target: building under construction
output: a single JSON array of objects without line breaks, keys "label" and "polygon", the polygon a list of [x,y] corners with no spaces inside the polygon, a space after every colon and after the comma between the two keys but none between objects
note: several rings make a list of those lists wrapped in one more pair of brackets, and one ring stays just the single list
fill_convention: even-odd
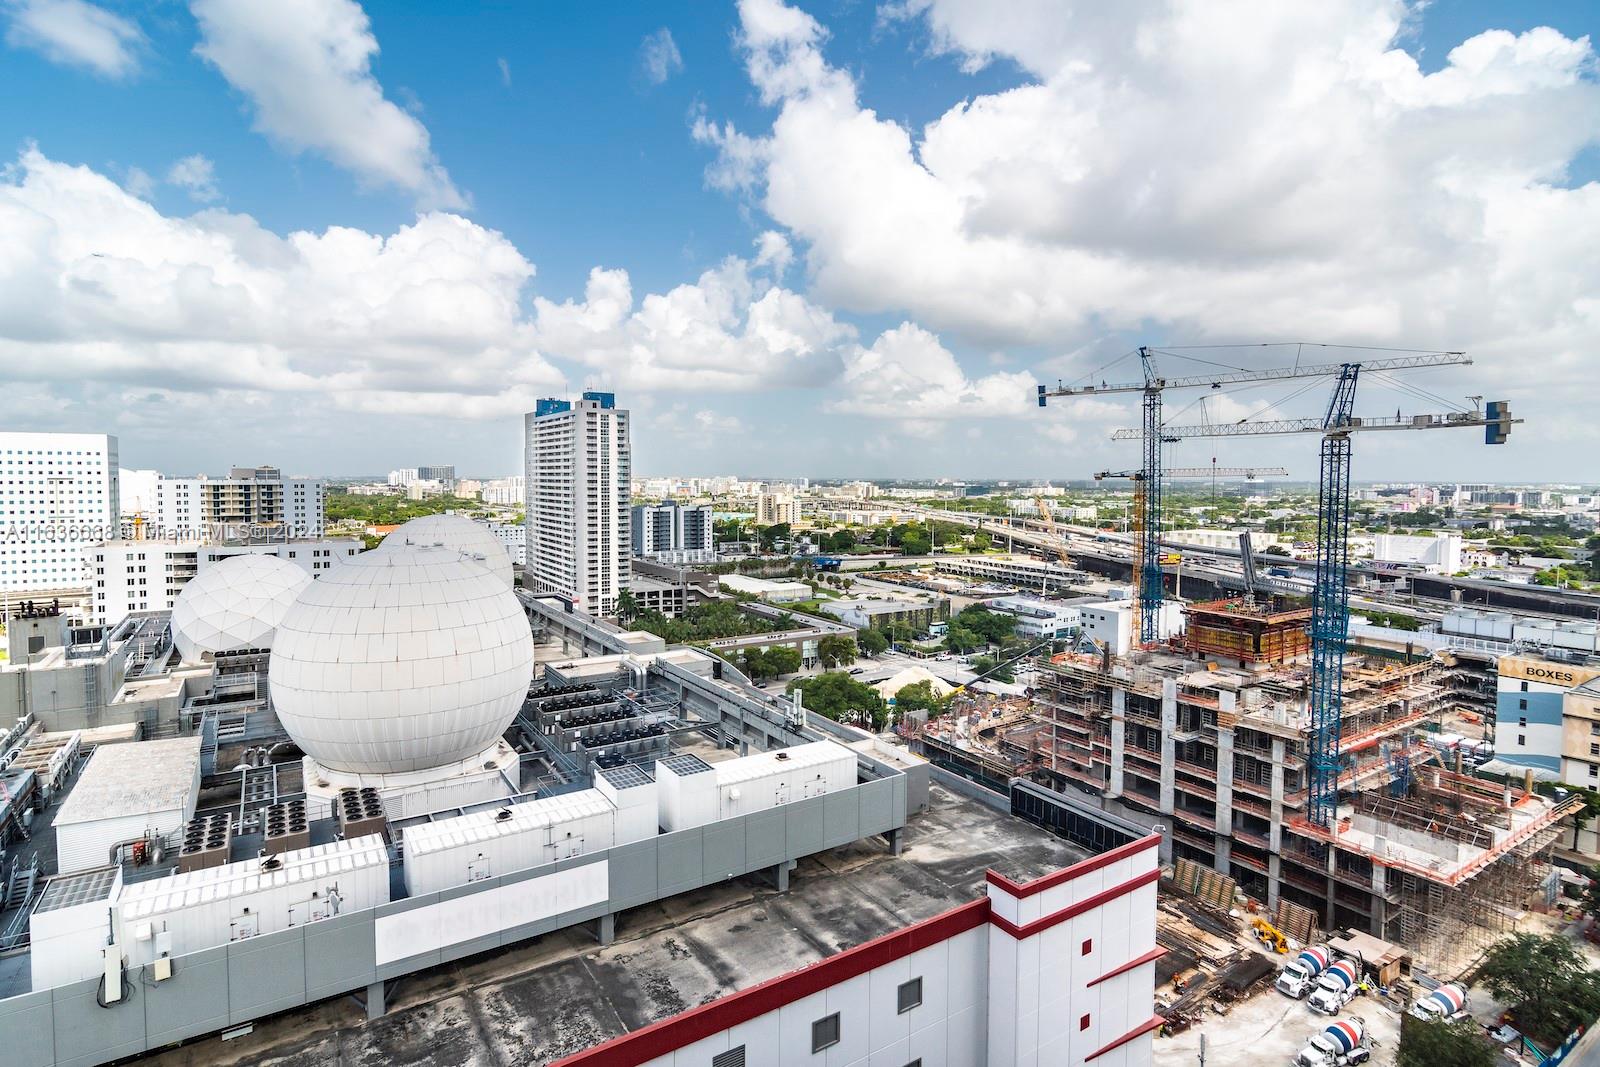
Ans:
[{"label": "building under construction", "polygon": [[1309,665],[1304,630],[1308,611],[1275,602],[1225,601],[1190,606],[1187,636],[1125,657],[1068,653],[1041,664],[1031,707],[957,717],[923,732],[922,748],[935,761],[993,784],[1011,774],[1099,797],[1101,807],[1145,824],[1169,827],[1174,856],[1213,868],[1272,909],[1288,902],[1311,910],[1325,929],[1352,928],[1403,944],[1439,967],[1455,949],[1494,935],[1549,872],[1548,853],[1560,821],[1577,805],[1470,777],[1437,764],[1424,732],[1455,704],[1446,661],[1348,655],[1344,667],[1338,818],[1326,829],[1307,818]]}]

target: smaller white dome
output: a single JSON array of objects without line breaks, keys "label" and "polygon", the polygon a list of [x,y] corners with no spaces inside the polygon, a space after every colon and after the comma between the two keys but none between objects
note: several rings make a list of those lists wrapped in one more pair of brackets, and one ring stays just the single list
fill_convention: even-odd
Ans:
[{"label": "smaller white dome", "polygon": [[402,524],[386,536],[375,551],[382,552],[408,547],[438,546],[479,558],[486,569],[503,579],[508,586],[515,584],[511,556],[487,525],[464,516],[451,514],[436,514],[412,519]]},{"label": "smaller white dome", "polygon": [[185,585],[174,605],[171,620],[174,642],[184,662],[200,663],[205,655],[248,648],[270,648],[276,628],[300,594],[314,580],[305,569],[271,554],[245,554],[229,557],[203,571]]}]

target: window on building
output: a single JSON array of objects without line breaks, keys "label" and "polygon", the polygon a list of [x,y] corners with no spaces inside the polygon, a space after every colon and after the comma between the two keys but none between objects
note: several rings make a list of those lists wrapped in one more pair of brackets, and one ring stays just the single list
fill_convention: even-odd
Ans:
[{"label": "window on building", "polygon": [[1600,736],[1600,721],[1591,723],[1591,735]]},{"label": "window on building", "polygon": [[904,1014],[920,1006],[923,1000],[922,977],[917,977],[899,985],[897,992],[897,1014]]},{"label": "window on building", "polygon": [[838,1012],[813,1022],[812,1035],[812,1051],[814,1055],[840,1043],[840,1016]]},{"label": "window on building", "polygon": [[1519,699],[1519,711],[1526,711],[1528,707],[1528,703],[1526,699]]},{"label": "window on building", "polygon": [[1090,1027],[1091,1019],[1090,1014],[1085,1014],[1080,1018],[1079,1025],[1080,1032],[1086,1030]]},{"label": "window on building", "polygon": [[1590,764],[1588,768],[1589,776],[1591,779],[1600,778],[1600,765]]},{"label": "window on building", "polygon": [[1518,734],[1517,737],[1517,742],[1516,742],[1518,746],[1526,746],[1526,736],[1523,734]]},{"label": "window on building", "polygon": [[1082,942],[1081,949],[1081,955],[1087,956],[1087,955],[1091,954],[1093,947],[1092,939],[1087,939]]},{"label": "window on building", "polygon": [[1519,727],[1525,728],[1527,725],[1527,720],[1526,716],[1520,716],[1518,723]]},{"label": "window on building", "polygon": [[1526,681],[1522,681],[1520,684],[1520,692],[1529,692],[1529,683]]},{"label": "window on building", "polygon": [[1600,756],[1600,743],[1591,743],[1590,749],[1591,751],[1591,755]]},{"label": "window on building", "polygon": [[746,1067],[746,1045],[741,1045],[716,1055],[711,1059],[711,1067]]}]

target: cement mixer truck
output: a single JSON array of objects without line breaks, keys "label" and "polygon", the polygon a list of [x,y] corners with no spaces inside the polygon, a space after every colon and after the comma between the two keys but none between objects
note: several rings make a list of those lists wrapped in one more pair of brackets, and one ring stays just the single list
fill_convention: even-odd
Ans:
[{"label": "cement mixer truck", "polygon": [[1371,1056],[1370,1043],[1361,1019],[1352,1017],[1331,1023],[1322,1032],[1312,1035],[1305,1046],[1291,1062],[1291,1067],[1351,1067],[1368,1062]]},{"label": "cement mixer truck", "polygon": [[1315,988],[1310,993],[1308,1004],[1313,1010],[1326,1015],[1336,1015],[1355,997],[1360,987],[1360,973],[1358,964],[1350,960],[1338,960],[1318,977]]},{"label": "cement mixer truck", "polygon": [[1327,969],[1331,958],[1325,948],[1307,947],[1283,967],[1274,985],[1278,991],[1295,999],[1303,999],[1312,988],[1318,976]]},{"label": "cement mixer truck", "polygon": [[1426,996],[1415,1001],[1409,1011],[1410,1015],[1421,1020],[1446,1022],[1465,1017],[1468,1004],[1467,992],[1460,985],[1448,984],[1439,987]]}]

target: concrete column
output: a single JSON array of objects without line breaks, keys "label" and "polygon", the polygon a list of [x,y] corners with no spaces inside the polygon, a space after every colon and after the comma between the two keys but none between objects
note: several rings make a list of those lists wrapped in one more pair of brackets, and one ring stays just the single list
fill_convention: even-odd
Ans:
[{"label": "concrete column", "polygon": [[1231,839],[1220,835],[1216,840],[1215,847],[1214,868],[1219,874],[1231,875]]},{"label": "concrete column", "polygon": [[903,834],[901,829],[897,828],[889,831],[884,835],[889,846],[891,856],[901,856],[903,848]]},{"label": "concrete column", "polygon": [[1124,790],[1124,759],[1126,739],[1126,691],[1120,688],[1112,688],[1111,694],[1110,749],[1110,761],[1107,794],[1113,797],[1122,797]]},{"label": "concrete column", "polygon": [[1372,913],[1368,932],[1381,939],[1385,939],[1386,922],[1388,910],[1388,904],[1384,897],[1386,892],[1387,868],[1374,863],[1372,874],[1372,888],[1370,899]]},{"label": "concrete column", "polygon": [[1234,762],[1234,728],[1218,726],[1216,783],[1217,797],[1215,828],[1219,835],[1232,836],[1232,817]]},{"label": "concrete column", "polygon": [[615,913],[608,913],[596,919],[596,938],[600,945],[607,946],[613,943],[615,938]]},{"label": "concrete column", "polygon": [[1275,854],[1281,851],[1281,829],[1284,816],[1284,778],[1283,763],[1286,753],[1286,746],[1284,740],[1274,738],[1272,744],[1270,783],[1270,824],[1269,831],[1270,849]]},{"label": "concrete column", "polygon": [[1163,679],[1160,714],[1162,736],[1159,803],[1160,811],[1171,814],[1175,807],[1175,741],[1173,735],[1176,730],[1177,712],[1176,679]]},{"label": "concrete column", "polygon": [[1338,883],[1337,870],[1337,850],[1330,845],[1326,849],[1326,862],[1325,869],[1327,873],[1325,895],[1326,902],[1325,906],[1323,928],[1327,930],[1335,930],[1335,894]]},{"label": "concrete column", "polygon": [[381,1018],[386,1012],[385,985],[383,981],[368,984],[366,994],[366,1007],[367,1017],[369,1021]]},{"label": "concrete column", "polygon": [[1268,865],[1269,869],[1268,876],[1267,899],[1266,903],[1269,908],[1276,908],[1279,898],[1279,888],[1281,873],[1281,857],[1275,852],[1268,857]]}]

